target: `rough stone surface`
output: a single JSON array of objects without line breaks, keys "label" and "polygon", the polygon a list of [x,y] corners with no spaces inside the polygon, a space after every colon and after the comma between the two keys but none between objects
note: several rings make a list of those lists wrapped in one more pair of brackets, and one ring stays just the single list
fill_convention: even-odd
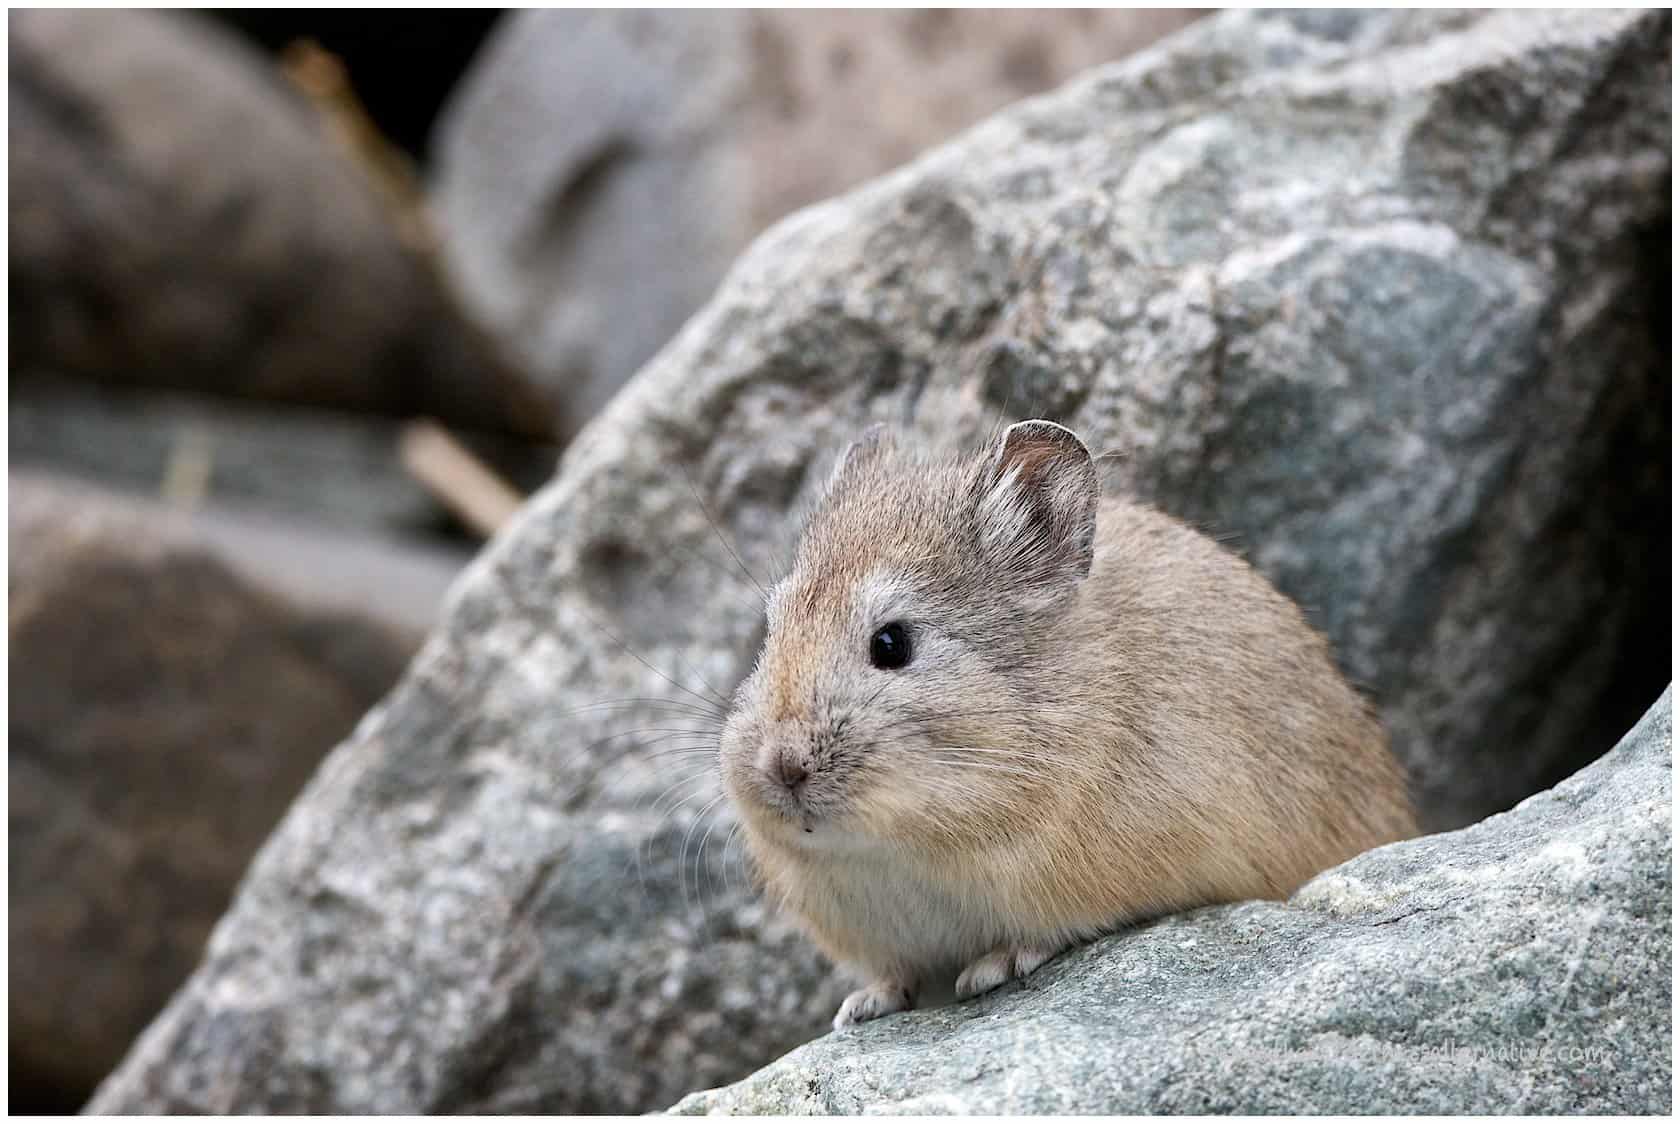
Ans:
[{"label": "rough stone surface", "polygon": [[106,380],[169,384],[237,394],[405,413],[429,413],[461,424],[542,434],[553,420],[547,400],[500,363],[493,348],[454,310],[427,260],[403,244],[365,175],[334,147],[313,111],[266,60],[200,16],[189,13],[51,10],[18,11],[9,15],[9,319],[12,362]]},{"label": "rough stone surface", "polygon": [[746,242],[777,218],[894,167],[1011,101],[1049,88],[1087,66],[1118,58],[1197,17],[1196,11],[549,11],[520,12],[505,19],[454,95],[436,131],[434,192],[447,263],[464,301],[556,397],[567,433],[589,418],[702,304]]},{"label": "rough stone surface", "polygon": [[395,680],[418,640],[354,615],[307,609],[280,599],[231,570],[184,529],[94,490],[13,473],[9,490],[9,1068],[13,1105],[60,1112],[77,1109],[192,970],[245,865],[323,756]]},{"label": "rough stone surface", "polygon": [[1470,828],[1379,848],[1317,877],[1286,903],[1253,903],[1195,911],[1124,933],[1057,959],[1024,982],[969,1003],[893,1016],[808,1045],[736,1085],[686,1097],[677,1113],[956,1114],[1670,1113],[1671,1107],[1672,698],[1667,692],[1612,753],[1555,788]]},{"label": "rough stone surface", "polygon": [[[807,489],[824,478],[832,452],[873,418],[906,421],[930,433],[1036,413],[1066,420],[1120,459],[1112,480],[1237,542],[1323,624],[1348,668],[1373,692],[1434,821],[1457,824],[1509,806],[1609,748],[1661,690],[1645,640],[1666,644],[1666,525],[1666,359],[1654,354],[1653,272],[1641,255],[1669,203],[1668,13],[1373,13],[1227,14],[1005,114],[856,194],[797,214],[758,240],[711,301],[568,448],[559,474],[472,567],[406,680],[328,761],[263,850],[197,972],[98,1095],[98,1109],[568,1110],[653,1108],[736,1078],[823,1027],[842,989],[811,952],[751,903],[709,770],[711,710],[747,669],[763,626],[756,592],[739,570],[774,571]],[[1535,941],[1564,939],[1573,921],[1533,914]],[[1291,957],[1283,943],[1245,954]]]}]

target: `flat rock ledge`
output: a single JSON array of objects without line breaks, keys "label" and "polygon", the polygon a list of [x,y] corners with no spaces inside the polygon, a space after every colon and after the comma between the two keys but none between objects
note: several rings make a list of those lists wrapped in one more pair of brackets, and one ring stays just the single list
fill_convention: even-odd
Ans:
[{"label": "flat rock ledge", "polygon": [[899,1015],[809,1043],[735,1085],[690,1095],[671,1111],[678,1114],[1073,1113],[1665,1113],[1671,1110],[1671,689],[1611,753],[1555,787],[1469,828],[1379,848],[1315,878],[1286,903],[1251,903],[1200,910],[1119,934],[1060,958],[1026,981],[972,1002]]}]

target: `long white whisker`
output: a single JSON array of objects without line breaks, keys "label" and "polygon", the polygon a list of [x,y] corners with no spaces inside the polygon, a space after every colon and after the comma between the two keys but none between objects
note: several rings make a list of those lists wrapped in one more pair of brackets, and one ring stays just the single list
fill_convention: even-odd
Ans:
[{"label": "long white whisker", "polygon": [[[688,899],[686,874],[687,868],[686,852],[690,841],[699,825],[726,795],[719,793],[707,802],[695,816],[684,836],[679,852],[678,861],[679,883],[686,913],[691,907]],[[697,872],[696,898],[699,898],[698,876]]]}]

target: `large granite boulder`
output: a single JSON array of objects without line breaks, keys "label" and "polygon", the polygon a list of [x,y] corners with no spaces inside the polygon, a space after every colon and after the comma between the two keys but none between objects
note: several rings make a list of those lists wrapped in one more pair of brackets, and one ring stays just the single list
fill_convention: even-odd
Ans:
[{"label": "large granite boulder", "polygon": [[419,637],[346,610],[291,601],[223,562],[221,550],[156,508],[135,507],[108,493],[14,471],[9,485],[9,807],[9,1068],[12,1105],[32,1111],[72,1111],[81,1105],[195,966],[249,859],[322,758],[396,679]]},{"label": "large granite boulder", "polygon": [[513,13],[503,21],[449,102],[435,132],[433,190],[446,264],[464,302],[555,398],[567,434],[589,418],[700,307],[747,242],[777,218],[889,170],[1013,100],[1048,89],[1086,67],[1121,57],[1201,14],[1191,10],[967,11],[547,11]]},{"label": "large granite boulder", "polygon": [[14,12],[8,17],[10,338],[12,364],[94,378],[398,413],[429,413],[469,427],[547,434],[551,407],[455,309],[422,249],[405,244],[369,178],[331,139],[319,116],[265,58],[199,14],[53,9]]},{"label": "large granite boulder", "polygon": [[1379,848],[1317,877],[1287,901],[1200,909],[1117,935],[1060,958],[1025,981],[969,1003],[892,1017],[806,1046],[732,1087],[686,1097],[676,1111],[763,1114],[1299,1114],[1670,1113],[1672,1105],[1671,696],[1667,691],[1613,752],[1555,788],[1470,828]]},{"label": "large granite boulder", "polygon": [[752,897],[709,768],[717,708],[748,667],[764,625],[751,579],[776,569],[803,500],[842,443],[875,418],[938,432],[1036,413],[1065,420],[1120,458],[1111,481],[1228,537],[1310,611],[1380,707],[1432,823],[1456,825],[1505,808],[1607,750],[1661,690],[1667,618],[1649,608],[1666,590],[1667,394],[1653,295],[1668,265],[1648,236],[1668,208],[1670,17],[1666,12],[1506,13],[1223,13],[1148,52],[1017,107],[856,194],[798,213],[758,240],[713,299],[569,447],[558,474],[456,585],[451,609],[402,683],[329,759],[258,857],[197,972],[92,1102],[98,1110],[635,1110],[733,1079],[823,1028],[844,985]]}]

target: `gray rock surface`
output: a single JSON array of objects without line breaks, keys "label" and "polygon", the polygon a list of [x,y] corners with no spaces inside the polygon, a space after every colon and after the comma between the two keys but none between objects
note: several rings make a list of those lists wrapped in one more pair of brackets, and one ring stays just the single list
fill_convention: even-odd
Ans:
[{"label": "gray rock surface", "polygon": [[567,434],[585,421],[698,309],[750,238],[782,215],[879,175],[1017,98],[1043,91],[1086,67],[1123,56],[1198,16],[1196,11],[629,11],[548,10],[513,13],[502,22],[447,106],[432,147],[440,158],[433,185],[445,260],[463,301],[556,398]]},{"label": "gray rock surface", "polygon": [[1286,903],[1251,903],[1194,911],[1117,935],[1059,958],[1027,980],[969,1003],[898,1015],[807,1045],[736,1085],[687,1097],[676,1112],[768,1114],[1493,1113],[1669,1113],[1671,1109],[1672,698],[1667,691],[1614,751],[1557,787],[1470,828],[1379,848],[1317,877]]},{"label": "gray rock surface", "polygon": [[428,413],[465,425],[544,435],[553,419],[546,399],[502,362],[493,347],[454,309],[425,256],[403,243],[367,176],[333,142],[315,112],[264,57],[193,12],[50,10],[17,11],[8,17],[10,338],[12,363],[112,381],[141,382],[400,413]]},{"label": "gray rock surface", "polygon": [[230,568],[183,521],[91,489],[13,471],[9,486],[9,834],[8,929],[11,1103],[37,1110],[74,1111],[193,969],[247,862],[325,754],[396,679],[419,638],[362,616],[289,602]]},{"label": "gray rock surface", "polygon": [[[1666,370],[1647,297],[1666,275],[1643,258],[1669,203],[1668,13],[1374,13],[1225,14],[999,117],[854,195],[798,213],[758,240],[711,301],[568,448],[559,473],[457,584],[449,613],[402,683],[325,765],[260,854],[197,972],[93,1101],[98,1110],[583,1110],[655,1108],[738,1077],[823,1028],[844,985],[752,900],[709,771],[711,713],[748,667],[763,626],[756,594],[712,524],[757,575],[775,570],[804,494],[842,443],[875,417],[941,433],[1008,414],[1060,417],[1121,458],[1113,480],[1237,543],[1323,624],[1350,671],[1373,691],[1433,820],[1456,824],[1508,806],[1607,749],[1662,688],[1640,643],[1667,635],[1647,599],[1666,596],[1667,433]],[[1568,933],[1562,921],[1534,916],[1537,941]]]}]

